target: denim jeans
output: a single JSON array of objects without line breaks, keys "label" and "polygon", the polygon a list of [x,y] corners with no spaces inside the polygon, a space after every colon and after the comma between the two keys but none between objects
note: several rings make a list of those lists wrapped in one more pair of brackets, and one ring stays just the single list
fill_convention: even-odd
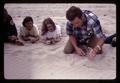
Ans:
[{"label": "denim jeans", "polygon": [[107,37],[105,41],[106,44],[111,44],[113,38],[116,37],[116,33],[112,35]]}]

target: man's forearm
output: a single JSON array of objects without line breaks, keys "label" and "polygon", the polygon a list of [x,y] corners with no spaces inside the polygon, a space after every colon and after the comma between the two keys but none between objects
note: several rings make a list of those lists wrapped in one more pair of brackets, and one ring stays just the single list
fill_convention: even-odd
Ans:
[{"label": "man's forearm", "polygon": [[102,39],[98,39],[98,41],[95,47],[94,46],[94,50],[98,51],[101,50],[104,43],[104,40]]},{"label": "man's forearm", "polygon": [[102,39],[98,39],[98,41],[96,45],[97,46],[98,44],[101,48],[104,43],[104,40]]}]

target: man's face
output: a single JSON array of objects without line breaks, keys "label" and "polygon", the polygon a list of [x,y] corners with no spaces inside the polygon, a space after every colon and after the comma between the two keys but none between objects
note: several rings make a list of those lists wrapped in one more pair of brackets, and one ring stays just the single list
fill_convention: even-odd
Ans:
[{"label": "man's face", "polygon": [[72,21],[71,22],[75,28],[77,27],[81,27],[83,23],[83,18],[81,18],[81,19],[77,17]]}]

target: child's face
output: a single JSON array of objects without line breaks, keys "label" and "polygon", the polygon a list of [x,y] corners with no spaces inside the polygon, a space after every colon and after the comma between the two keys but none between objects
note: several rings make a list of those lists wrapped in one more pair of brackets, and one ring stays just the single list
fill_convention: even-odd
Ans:
[{"label": "child's face", "polygon": [[26,28],[29,30],[31,30],[33,26],[33,22],[32,21],[28,21],[30,22],[25,23]]},{"label": "child's face", "polygon": [[47,27],[48,31],[52,32],[53,31],[54,31],[53,25],[51,24],[47,24]]}]

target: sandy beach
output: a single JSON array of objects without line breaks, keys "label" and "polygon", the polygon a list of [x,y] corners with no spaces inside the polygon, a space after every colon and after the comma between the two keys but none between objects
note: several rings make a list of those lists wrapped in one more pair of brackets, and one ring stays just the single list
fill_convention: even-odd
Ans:
[{"label": "sandy beach", "polygon": [[64,54],[63,51],[65,45],[68,39],[68,35],[66,33],[66,25],[65,25],[67,21],[65,15],[66,15],[66,11],[69,7],[74,6],[80,7],[83,10],[90,10],[94,12],[98,17],[101,23],[103,31],[106,36],[116,33],[116,5],[114,4],[44,4],[40,3],[42,4],[5,4],[5,7],[10,15],[11,15],[16,25],[19,35],[19,30],[23,20],[25,16],[32,16],[35,24],[38,26],[40,32],[41,28],[42,22],[45,18],[50,17],[54,20],[54,22],[62,27],[62,40],[54,45],[46,45],[42,43],[39,40],[36,44],[27,43],[23,41],[26,44],[23,46],[19,46],[7,43],[4,44],[4,78],[7,79],[115,79],[116,77],[116,47],[112,47],[112,46],[108,44],[104,44],[103,49],[103,54],[100,54],[95,57],[94,60],[90,60],[87,56],[80,56],[76,54]]}]

